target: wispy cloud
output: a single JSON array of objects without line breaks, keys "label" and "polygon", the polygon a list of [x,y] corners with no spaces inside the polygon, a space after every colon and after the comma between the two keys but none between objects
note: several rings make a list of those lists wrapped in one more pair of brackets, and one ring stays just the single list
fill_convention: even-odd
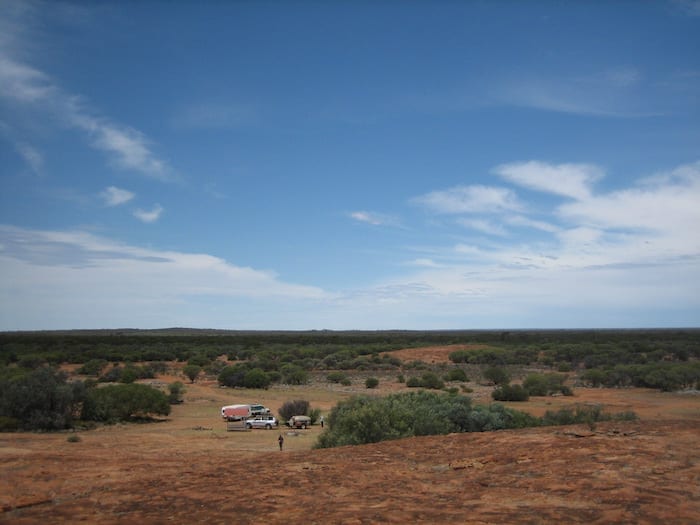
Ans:
[{"label": "wispy cloud", "polygon": [[505,164],[496,167],[493,171],[501,177],[517,185],[531,189],[578,199],[585,199],[590,196],[592,184],[603,177],[603,172],[599,167],[588,164],[564,164],[554,165],[536,161]]},{"label": "wispy cloud", "polygon": [[[274,272],[239,266],[212,255],[147,249],[118,242],[80,230],[59,231],[35,230],[0,225],[0,329],[49,327],[62,328],[71,327],[174,326],[184,322],[187,326],[213,326],[232,322],[238,326],[252,304],[271,309],[277,301],[294,302],[296,309],[325,299],[328,295],[319,288],[294,284],[280,280]],[[241,317],[231,321],[231,311],[241,312]],[[224,301],[220,311],[212,305]],[[138,319],[133,316],[134,310],[139,312]]]},{"label": "wispy cloud", "polygon": [[459,218],[457,223],[467,228],[475,230],[489,235],[506,236],[508,232],[502,225],[486,219]]},{"label": "wispy cloud", "polygon": [[[555,77],[533,74],[506,78],[494,83],[492,99],[497,103],[555,112],[594,117],[629,118],[641,118],[664,115],[666,107],[650,104],[653,89],[644,83],[642,73],[636,68],[628,66],[620,66],[586,74],[575,70],[568,74],[563,73]],[[659,102],[655,96],[654,102]]]},{"label": "wispy cloud", "polygon": [[349,216],[356,221],[373,225],[374,226],[398,226],[399,222],[397,218],[389,215],[365,211],[349,212]]},{"label": "wispy cloud", "polygon": [[41,174],[43,169],[44,163],[43,155],[34,147],[25,143],[19,143],[15,145],[17,151],[25,161],[35,175]]},{"label": "wispy cloud", "polygon": [[108,153],[118,166],[164,181],[177,179],[168,165],[153,152],[145,136],[139,131],[97,115],[95,111],[88,109],[78,94],[66,92],[51,76],[11,54],[14,50],[17,56],[22,45],[18,36],[19,30],[9,29],[17,34],[14,39],[11,34],[4,39],[9,42],[0,52],[0,97],[14,104],[42,111],[56,118],[64,125],[84,132],[91,139],[90,146]]},{"label": "wispy cloud", "polygon": [[157,221],[160,217],[164,210],[159,204],[155,204],[152,210],[146,210],[138,209],[133,211],[133,215],[140,220],[145,223],[152,223]]},{"label": "wispy cloud", "polygon": [[131,192],[127,190],[121,189],[114,186],[109,186],[105,190],[99,194],[104,199],[106,206],[117,206],[126,203],[133,199],[135,195]]},{"label": "wispy cloud", "polygon": [[517,227],[526,227],[535,229],[550,233],[555,233],[560,230],[560,227],[550,222],[532,219],[522,215],[514,215],[505,218],[506,222],[511,225]]},{"label": "wispy cloud", "polygon": [[684,251],[693,250],[700,254],[700,239],[692,225],[700,224],[700,162],[682,166],[673,171],[645,180],[639,186],[589,198],[578,202],[564,204],[558,208],[558,214],[567,220],[607,230],[627,231],[653,239],[659,236],[666,240],[675,239],[687,245],[676,247]]},{"label": "wispy cloud", "polygon": [[486,213],[496,213],[504,211],[518,211],[524,208],[514,192],[506,188],[477,185],[458,186],[445,190],[438,190],[412,199],[413,202],[433,212],[443,214]]}]

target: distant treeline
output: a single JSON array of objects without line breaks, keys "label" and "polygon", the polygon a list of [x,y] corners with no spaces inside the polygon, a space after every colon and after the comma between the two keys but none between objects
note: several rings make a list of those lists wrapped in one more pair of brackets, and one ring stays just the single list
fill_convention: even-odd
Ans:
[{"label": "distant treeline", "polygon": [[[440,345],[483,345],[483,347],[454,351],[449,355],[454,367],[465,365],[492,366],[537,366],[563,372],[576,372],[582,382],[594,386],[647,386],[669,390],[696,386],[700,380],[700,329],[576,330],[506,330],[422,331],[265,331],[259,332],[171,329],[151,331],[121,330],[49,332],[0,332],[0,366],[18,366],[26,369],[65,363],[83,364],[83,374],[100,376],[104,372],[105,381],[121,380],[117,375],[127,372],[127,377],[146,377],[165,362],[177,361],[201,368],[202,372],[219,378],[223,386],[264,387],[273,382],[304,383],[309,372],[323,370],[393,370],[417,368],[420,363],[405,363],[386,353],[396,349]],[[150,367],[104,370],[109,363],[154,363]],[[228,367],[217,358],[222,355],[237,364]]]},{"label": "distant treeline", "polygon": [[585,362],[587,367],[637,362],[641,359],[655,360],[669,355],[681,360],[700,356],[700,329],[588,330],[543,330],[385,331],[259,331],[217,331],[178,329],[158,330],[113,330],[37,332],[0,332],[0,363],[11,363],[29,357],[42,359],[49,363],[84,363],[92,359],[105,359],[111,361],[186,361],[195,354],[216,356],[224,354],[234,358],[241,354],[243,358],[267,350],[302,352],[306,357],[321,358],[345,350],[360,356],[403,348],[433,345],[468,344],[492,344],[495,349],[475,352],[471,350],[466,354],[469,362],[497,364],[530,363],[542,359],[553,362]]}]

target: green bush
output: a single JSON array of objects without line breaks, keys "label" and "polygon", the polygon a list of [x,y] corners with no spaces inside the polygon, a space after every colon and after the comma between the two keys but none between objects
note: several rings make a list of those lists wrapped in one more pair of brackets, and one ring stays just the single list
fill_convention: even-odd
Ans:
[{"label": "green bush", "polygon": [[82,409],[81,418],[88,421],[110,422],[125,421],[137,418],[148,417],[153,414],[158,415],[168,415],[170,411],[169,399],[163,392],[145,385],[135,384],[108,385],[102,388],[94,388],[87,393]]},{"label": "green bush", "polygon": [[414,376],[409,378],[406,382],[406,386],[412,388],[424,388],[440,390],[445,386],[443,381],[436,374],[432,372],[425,372],[420,378]]},{"label": "green bush", "polygon": [[345,372],[339,371],[334,371],[329,373],[328,373],[326,377],[329,382],[336,383],[341,383],[343,380],[348,378],[348,376]]},{"label": "green bush", "polygon": [[225,367],[220,373],[218,377],[218,381],[220,385],[228,387],[236,387],[243,386],[245,375],[249,369],[248,365],[243,363],[239,363],[235,365]]},{"label": "green bush", "polygon": [[508,428],[520,428],[539,424],[537,419],[524,413],[518,412],[496,404],[486,407],[472,407],[469,397],[421,390],[423,391],[394,394],[385,397],[365,396],[354,396],[337,404],[328,416],[329,430],[320,435],[314,447],[325,448],[346,445],[371,443],[391,439],[422,435],[445,434],[452,432],[481,431]]},{"label": "green bush", "polygon": [[246,373],[244,377],[243,384],[244,387],[249,388],[267,389],[270,384],[270,379],[267,373],[259,368],[254,368]]},{"label": "green bush", "polygon": [[366,388],[371,389],[377,388],[379,384],[379,380],[375,377],[368,377],[365,382],[365,384]]},{"label": "green bush", "polygon": [[82,382],[68,383],[66,374],[49,367],[41,367],[34,370],[22,370],[3,373],[0,379],[0,415],[3,419],[0,425],[7,430],[17,429],[32,430],[58,430],[72,427],[74,415],[83,398],[85,386]]},{"label": "green bush", "polygon": [[556,393],[571,394],[570,390],[564,383],[568,377],[565,374],[529,374],[523,382],[523,386],[531,396],[546,396]]},{"label": "green bush", "polygon": [[296,385],[300,385],[308,383],[308,372],[301,367],[297,365],[291,364],[285,364],[280,370],[282,377],[281,381],[285,384]]},{"label": "green bush", "polygon": [[182,397],[185,391],[184,383],[177,381],[168,385],[169,394],[168,396],[168,400],[170,404],[178,404],[182,403]]},{"label": "green bush", "polygon": [[494,390],[492,393],[492,398],[497,401],[527,401],[529,397],[528,392],[523,386],[515,384],[513,385],[507,384],[509,385],[502,385]]},{"label": "green bush", "polygon": [[296,400],[287,401],[279,408],[279,414],[280,418],[284,420],[288,420],[292,417],[298,415],[310,415],[310,405],[309,401],[300,399]]},{"label": "green bush", "polygon": [[80,368],[76,369],[78,374],[95,376],[99,376],[108,363],[106,359],[92,359],[84,363]]},{"label": "green bush", "polygon": [[446,380],[449,381],[460,381],[464,382],[468,381],[466,373],[463,369],[457,368],[453,368],[447,373]]},{"label": "green bush", "polygon": [[200,365],[189,363],[183,367],[182,371],[185,376],[189,379],[191,383],[194,383],[202,370],[202,366]]},{"label": "green bush", "polygon": [[484,378],[492,382],[496,385],[502,385],[507,384],[510,380],[510,376],[504,368],[492,366],[485,369],[483,373]]}]

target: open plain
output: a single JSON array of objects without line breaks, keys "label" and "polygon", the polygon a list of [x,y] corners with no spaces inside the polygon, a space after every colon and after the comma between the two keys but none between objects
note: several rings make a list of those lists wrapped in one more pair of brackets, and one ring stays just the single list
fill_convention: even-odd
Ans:
[{"label": "open plain", "polygon": [[[218,413],[222,404],[259,401],[275,411],[287,400],[303,398],[326,414],[336,402],[356,393],[380,394],[404,388],[392,378],[380,378],[380,388],[370,392],[358,378],[350,387],[316,381],[304,386],[276,386],[267,390],[222,389],[213,381],[200,381],[187,387],[183,404],[174,406],[170,417],[157,423],[104,426],[75,433],[0,433],[0,522],[18,524],[43,523],[340,523],[699,523],[700,514],[700,395],[636,389],[575,389],[573,397],[532,398],[529,402],[508,405],[537,414],[571,403],[598,403],[611,412],[634,410],[641,418],[637,421],[598,423],[594,428],[578,425],[414,438],[360,446],[320,450],[312,448],[321,427],[293,432],[287,429],[228,432]],[[474,402],[489,402],[490,387],[472,384]],[[285,437],[283,452],[276,443],[280,433]],[[442,352],[432,348],[429,359],[438,359]],[[172,382],[177,377],[159,377],[157,381]]]}]

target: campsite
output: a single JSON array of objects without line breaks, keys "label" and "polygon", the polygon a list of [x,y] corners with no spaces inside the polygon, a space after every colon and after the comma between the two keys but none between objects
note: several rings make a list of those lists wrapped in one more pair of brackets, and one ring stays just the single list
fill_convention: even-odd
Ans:
[{"label": "campsite", "polygon": [[[649,388],[573,387],[573,396],[533,396],[526,402],[507,402],[503,404],[536,415],[568,406],[601,406],[610,413],[635,412],[636,419],[583,424],[415,437],[354,446],[320,449],[314,447],[323,430],[318,423],[306,429],[256,429],[245,432],[229,432],[220,408],[233,403],[260,403],[276,414],[288,400],[304,399],[326,417],[337,403],[356,395],[383,396],[414,390],[397,380],[395,370],[347,370],[345,384],[328,380],[329,371],[312,371],[304,384],[274,384],[265,389],[223,388],[216,379],[203,374],[193,382],[186,381],[182,402],[173,405],[170,415],[147,422],[127,422],[54,432],[8,432],[0,434],[0,522],[15,523],[58,522],[155,523],[196,521],[254,523],[263,512],[268,523],[504,523],[580,522],[695,523],[700,513],[700,456],[696,444],[700,429],[700,397],[695,389],[669,393]],[[448,367],[455,345],[433,345],[388,351],[406,366]],[[467,383],[473,403],[491,404],[494,386],[475,379]],[[162,384],[183,379],[184,362],[173,362],[166,373],[140,382]],[[370,374],[378,377],[378,386],[368,390],[365,379]],[[278,435],[284,434],[284,450],[278,450]],[[76,371],[76,364],[63,366]]]}]

